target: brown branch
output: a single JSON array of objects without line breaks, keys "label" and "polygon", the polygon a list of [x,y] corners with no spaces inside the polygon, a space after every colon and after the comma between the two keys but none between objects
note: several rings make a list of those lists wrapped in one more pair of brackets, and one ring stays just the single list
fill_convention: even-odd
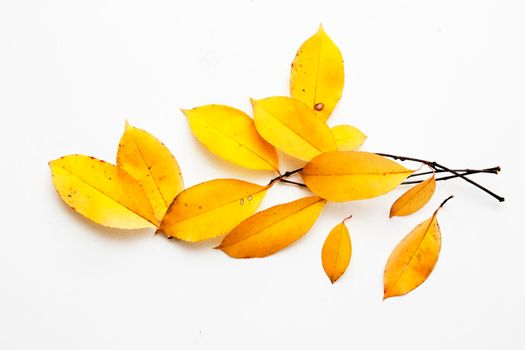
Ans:
[{"label": "brown branch", "polygon": [[498,200],[498,201],[502,202],[506,199],[498,195],[481,185],[471,179],[467,178],[465,174],[462,174],[443,165],[434,161],[430,161],[411,157],[399,156],[390,154],[382,153],[375,153],[379,155],[401,161],[412,161],[421,163],[427,165],[433,169],[438,170],[442,170],[446,172],[449,172],[457,177],[459,177],[480,189]]}]

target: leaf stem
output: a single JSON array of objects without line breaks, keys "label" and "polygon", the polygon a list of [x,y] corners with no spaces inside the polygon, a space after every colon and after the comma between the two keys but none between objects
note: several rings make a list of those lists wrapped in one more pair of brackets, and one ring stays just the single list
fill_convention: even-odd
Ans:
[{"label": "leaf stem", "polygon": [[453,170],[441,164],[434,161],[430,161],[416,158],[412,157],[399,156],[390,154],[382,153],[375,153],[379,155],[401,161],[412,161],[422,163],[427,165],[433,169],[437,171],[438,170],[442,170],[445,172],[449,172],[455,175],[455,177],[459,177],[471,184],[477,187],[488,194],[497,199],[498,201],[503,202],[505,199],[491,191],[483,186],[472,180],[466,177],[466,174],[462,174],[455,170]]}]

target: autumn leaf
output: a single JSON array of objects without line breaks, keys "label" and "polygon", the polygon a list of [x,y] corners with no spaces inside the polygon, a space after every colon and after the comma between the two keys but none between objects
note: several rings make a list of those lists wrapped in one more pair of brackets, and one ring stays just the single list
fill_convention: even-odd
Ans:
[{"label": "autumn leaf", "polygon": [[326,201],[321,198],[316,196],[312,196],[293,201],[285,204],[274,206],[258,213],[245,220],[230,232],[223,240],[218,249],[220,249],[230,256],[236,258],[245,258],[266,257],[288,246],[306,234],[316,221]]},{"label": "autumn leaf", "polygon": [[344,152],[337,151],[322,154],[312,159],[304,168],[301,173],[302,178],[309,189],[316,194],[326,199],[337,202],[372,198],[387,193],[395,188],[413,172],[399,164],[384,157],[372,153],[349,151]]},{"label": "autumn leaf", "polygon": [[203,144],[213,153],[222,158],[241,166],[252,169],[265,170],[271,170],[279,172],[279,166],[277,154],[273,146],[264,140],[256,131],[253,120],[243,112],[239,110],[228,106],[220,105],[206,105],[188,110],[182,110],[186,116],[192,131],[199,141]]},{"label": "autumn leaf", "polygon": [[395,201],[390,210],[390,217],[397,216],[405,216],[414,213],[423,207],[432,197],[434,193],[436,185],[435,176],[433,176],[418,184],[413,187],[406,192]]},{"label": "autumn leaf", "polygon": [[160,222],[164,216],[169,206],[175,197],[184,188],[181,172],[178,164],[176,160],[166,147],[157,139],[152,135],[145,131],[134,127],[126,123],[126,127],[119,144],[117,156],[117,165],[134,177],[137,181],[144,189],[151,203],[157,219]]},{"label": "autumn leaf", "polygon": [[286,97],[271,97],[266,99],[256,100],[251,100],[252,102],[255,124],[257,130],[261,136],[278,149],[291,156],[302,160],[307,161],[323,152],[327,152],[336,150],[336,145],[335,140],[329,128],[303,103],[297,100]]},{"label": "autumn leaf", "polygon": [[320,25],[318,32],[301,45],[292,64],[290,84],[290,92],[291,96],[303,102],[312,110],[316,111],[318,116],[322,121],[326,121],[332,112],[341,97],[344,83],[344,67],[342,55],[337,47]]},{"label": "autumn leaf", "polygon": [[368,137],[357,128],[349,125],[337,125],[339,126],[332,127],[331,131],[334,136],[336,143],[338,151],[351,151],[355,150],[361,146]]},{"label": "autumn leaf", "polygon": [[338,280],[341,275],[345,272],[350,262],[352,251],[351,239],[347,228],[345,224],[346,219],[334,227],[326,238],[322,250],[322,263],[324,271],[332,283]]},{"label": "autumn leaf", "polygon": [[185,190],[178,195],[171,205],[161,224],[160,230],[167,235],[186,241],[194,242],[204,240],[228,233],[237,225],[256,211],[270,186],[263,186],[235,179],[216,179],[196,185]]},{"label": "autumn leaf", "polygon": [[384,273],[384,299],[391,297],[403,295],[413,290],[423,283],[428,277],[434,268],[439,256],[441,244],[441,234],[437,218],[437,214],[439,210],[452,196],[444,201],[431,217],[414,228],[395,248],[391,254],[386,265]]},{"label": "autumn leaf", "polygon": [[133,177],[118,167],[92,157],[81,155],[70,155],[49,162],[52,174],[53,183],[60,197],[73,209],[87,218],[102,225],[115,228],[132,229],[154,227],[159,225],[145,191]]}]

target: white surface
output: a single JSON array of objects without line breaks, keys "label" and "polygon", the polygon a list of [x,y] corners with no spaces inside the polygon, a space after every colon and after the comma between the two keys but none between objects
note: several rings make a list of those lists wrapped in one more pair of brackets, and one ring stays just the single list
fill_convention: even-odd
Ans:
[{"label": "white surface", "polygon": [[[369,349],[524,348],[525,277],[523,217],[523,118],[525,110],[524,2],[520,1],[348,1],[344,2],[194,1],[0,1],[0,145],[2,150],[0,198],[1,233],[0,238],[0,349],[325,349],[336,348]],[[178,158],[188,186],[216,177],[234,177],[265,183],[270,175],[229,165],[209,154],[194,140],[179,109],[210,103],[228,104],[250,112],[248,99],[287,94],[289,66],[299,44],[316,31],[320,21],[342,51],[346,64],[346,84],[343,98],[329,122],[354,124],[370,135],[364,150],[388,152],[437,160],[454,167],[503,166],[501,176],[485,175],[476,178],[508,199],[503,205],[461,180],[441,183],[431,204],[416,216],[387,220],[388,208],[400,191],[369,201],[329,205],[310,233],[288,249],[264,260],[239,261],[211,248],[216,242],[188,245],[154,236],[151,231],[129,232],[100,228],[70,211],[54,193],[47,162],[64,154],[83,153],[113,161],[125,119],[161,138]],[[406,297],[382,301],[382,274],[385,262],[396,243],[451,193],[457,195],[439,215],[444,240],[440,259],[428,282]],[[354,252],[348,272],[332,287],[322,270],[320,258],[321,245],[330,228],[349,213]],[[297,198],[303,192],[283,185],[269,193],[262,207]],[[284,160],[283,170],[297,165]]]}]

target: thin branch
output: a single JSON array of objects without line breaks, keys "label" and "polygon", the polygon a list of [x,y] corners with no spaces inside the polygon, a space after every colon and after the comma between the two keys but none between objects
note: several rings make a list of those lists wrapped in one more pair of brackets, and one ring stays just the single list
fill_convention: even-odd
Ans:
[{"label": "thin branch", "polygon": [[[475,169],[455,169],[453,170],[459,173],[466,173],[468,174],[481,173],[498,174],[501,170],[502,169],[499,166],[495,167],[477,170]],[[420,176],[427,175],[435,173],[439,173],[448,172],[448,171],[442,169],[438,169],[438,170],[431,171],[427,171],[413,174],[407,177],[410,178]]]},{"label": "thin branch", "polygon": [[286,180],[283,178],[289,177],[303,170],[303,168],[299,168],[292,171],[287,171],[283,174],[271,179],[268,185],[270,185],[277,181],[293,184],[294,184],[301,187],[307,187],[304,184],[292,181]]},{"label": "thin branch", "polygon": [[[496,169],[494,168],[488,168],[490,169],[474,170],[469,170],[461,174],[466,176],[474,174],[484,173],[488,173],[497,174],[497,172],[493,171],[487,171],[485,170]],[[434,179],[437,181],[443,181],[460,177],[457,175],[450,175],[441,177]],[[414,180],[410,181],[406,181],[400,184],[402,185],[415,184],[423,182],[425,180]],[[441,170],[440,173],[448,172],[449,171]]]},{"label": "thin branch", "polygon": [[305,184],[297,182],[284,179],[280,179],[279,181],[284,183],[293,184],[300,187],[308,187]]},{"label": "thin branch", "polygon": [[427,165],[436,170],[443,170],[451,173],[459,177],[480,189],[498,200],[498,201],[503,202],[505,199],[491,191],[483,186],[472,180],[466,177],[466,175],[462,174],[443,165],[434,161],[429,161],[411,157],[400,156],[383,153],[375,153],[379,155],[397,160],[404,161],[412,161],[422,163]]}]

